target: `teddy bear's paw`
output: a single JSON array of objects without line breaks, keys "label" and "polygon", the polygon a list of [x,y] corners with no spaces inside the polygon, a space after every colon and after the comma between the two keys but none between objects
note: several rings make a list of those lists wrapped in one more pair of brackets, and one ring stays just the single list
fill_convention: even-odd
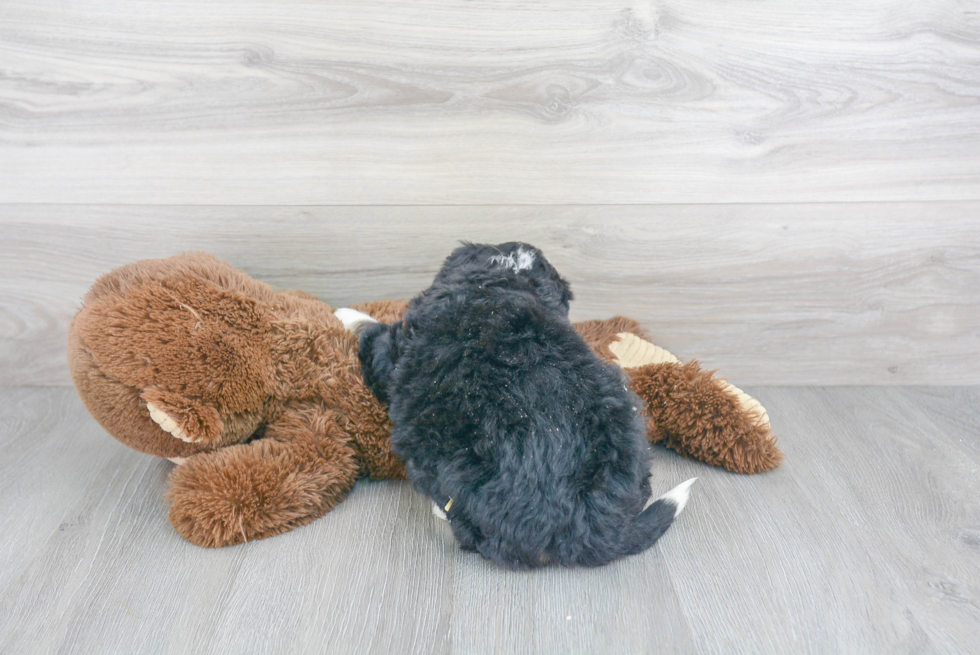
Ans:
[{"label": "teddy bear's paw", "polygon": [[360,311],[349,308],[343,308],[335,310],[334,314],[343,324],[348,331],[357,332],[360,327],[372,323],[377,323],[378,321],[369,315]]},{"label": "teddy bear's paw", "polygon": [[771,432],[768,424],[764,425],[758,422],[746,428],[744,432],[737,440],[730,444],[727,450],[718,454],[718,462],[713,462],[732,472],[747,474],[754,474],[769,471],[779,466],[784,460],[784,455],[778,447],[776,436]]},{"label": "teddy bear's paw", "polygon": [[664,349],[631,333],[626,332],[617,334],[617,340],[610,343],[608,347],[615,357],[618,365],[625,369],[637,368],[650,364],[679,363],[678,359],[672,354]]},{"label": "teddy bear's paw", "polygon": [[767,427],[770,425],[768,413],[758,400],[743,391],[727,381],[722,381],[726,392],[736,398],[743,410],[751,418],[751,423]]},{"label": "teddy bear's paw", "polygon": [[190,436],[178,425],[176,421],[152,402],[147,402],[147,408],[149,411],[151,419],[159,425],[164,431],[181,440],[190,443],[195,443],[195,440]]},{"label": "teddy bear's paw", "polygon": [[324,442],[300,444],[277,442],[275,435],[249,443],[232,446],[192,456],[171,472],[168,499],[170,503],[169,520],[179,534],[193,543],[207,547],[218,547],[266,538],[308,523],[327,512],[343,499],[353,485],[359,469],[354,449],[327,438]]}]

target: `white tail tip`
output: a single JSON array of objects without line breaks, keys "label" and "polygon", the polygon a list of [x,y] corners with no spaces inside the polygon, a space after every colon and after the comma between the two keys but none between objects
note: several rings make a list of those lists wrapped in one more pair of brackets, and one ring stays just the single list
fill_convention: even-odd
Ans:
[{"label": "white tail tip", "polygon": [[698,478],[691,478],[672,489],[658,499],[666,501],[675,505],[676,509],[674,514],[675,518],[682,512],[689,498],[690,492],[690,488]]}]

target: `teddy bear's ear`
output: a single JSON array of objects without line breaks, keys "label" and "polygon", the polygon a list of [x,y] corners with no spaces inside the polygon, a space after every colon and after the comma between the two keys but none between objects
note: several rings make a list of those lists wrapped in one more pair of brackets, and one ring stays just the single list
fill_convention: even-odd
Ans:
[{"label": "teddy bear's ear", "polygon": [[146,403],[151,417],[164,431],[183,441],[190,443],[214,443],[221,437],[223,423],[215,407],[196,399],[186,397],[157,388],[147,388],[142,391],[141,396]]},{"label": "teddy bear's ear", "polygon": [[209,447],[205,444],[192,444],[175,438],[161,429],[151,418],[138,388],[125,384],[105,372],[94,359],[79,333],[79,325],[86,317],[76,318],[69,328],[68,362],[70,370],[77,392],[91,414],[107,432],[126,446],[153,456],[170,458],[188,457]]}]

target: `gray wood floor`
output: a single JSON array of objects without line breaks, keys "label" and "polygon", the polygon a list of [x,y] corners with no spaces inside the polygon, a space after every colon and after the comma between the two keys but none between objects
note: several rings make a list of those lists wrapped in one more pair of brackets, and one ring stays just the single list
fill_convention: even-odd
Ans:
[{"label": "gray wood floor", "polygon": [[692,499],[681,518],[652,550],[598,570],[549,569],[528,574],[501,570],[455,547],[450,534],[406,483],[361,483],[340,507],[312,525],[277,538],[219,550],[200,549],[181,540],[168,525],[163,497],[170,464],[124,449],[90,419],[71,388],[5,388],[0,398],[0,652],[115,652],[546,653],[761,652],[784,653],[875,652],[980,653],[980,390],[974,387],[749,388],[768,407],[788,459],[782,468],[763,476],[743,477],[711,469],[659,449],[653,474],[660,489],[698,475]]}]

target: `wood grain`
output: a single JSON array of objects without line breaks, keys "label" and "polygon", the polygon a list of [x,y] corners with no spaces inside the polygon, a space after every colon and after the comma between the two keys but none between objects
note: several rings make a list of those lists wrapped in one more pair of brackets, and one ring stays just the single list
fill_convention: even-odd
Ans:
[{"label": "wood grain", "polygon": [[[810,388],[802,385],[980,385],[980,10],[962,0],[830,0],[812,6],[783,0],[395,1],[8,0],[0,4],[0,615],[0,652],[286,652],[417,653],[770,652],[974,652],[980,615],[980,386]],[[772,474],[740,478],[657,450],[654,488],[700,477],[686,513],[652,551],[597,570],[502,571],[459,549],[408,484],[360,482],[346,503],[311,525],[274,539],[212,552],[183,542],[166,523],[165,488],[171,464],[127,450],[95,425],[71,388],[21,388],[25,385],[69,385],[64,348],[68,323],[94,278],[128,261],[205,248],[273,286],[310,290],[332,305],[411,295],[428,285],[440,262],[458,241],[524,240],[539,245],[574,285],[573,319],[631,315],[681,359],[698,358],[761,399],[788,459]]]},{"label": "wood grain", "polygon": [[255,277],[279,287],[306,289],[336,307],[372,299],[410,297],[428,285],[443,258],[463,239],[496,242],[521,239],[539,246],[571,282],[576,295],[571,314],[577,320],[625,314],[641,320],[658,343],[684,360],[696,358],[740,384],[978,384],[980,378],[980,202],[617,207],[197,207],[0,205],[0,385],[69,385],[65,359],[66,329],[86,290],[98,276],[123,263],[195,249],[210,250]]},{"label": "wood grain", "polygon": [[163,495],[170,464],[124,449],[94,424],[71,389],[0,389],[0,617],[0,652],[197,652],[504,653],[973,652],[980,613],[980,477],[980,390],[976,388],[851,387],[830,389],[754,387],[746,389],[766,403],[788,459],[780,469],[760,476],[736,476],[656,449],[652,486],[664,490],[686,477],[699,476],[685,513],[652,550],[596,570],[503,571],[457,549],[448,530],[406,483],[359,483],[347,501],[315,523],[276,538],[218,550],[200,549],[181,540],[167,524]]},{"label": "wood grain", "polygon": [[7,0],[0,16],[0,202],[179,204],[568,204],[788,202],[980,199],[980,13],[960,0],[832,0],[809,7],[796,2],[648,0],[547,0],[535,3],[371,0],[287,3],[265,0],[185,1]]},{"label": "wood grain", "polygon": [[[679,570],[698,571],[698,576],[672,576],[702,652],[973,652],[980,603],[980,562],[977,558],[980,510],[976,502],[980,419],[977,389],[863,388],[830,389],[754,389],[750,391],[778,412],[774,421],[788,459],[772,476],[728,478],[722,487],[705,484],[696,511],[711,514],[694,528],[677,532],[677,555],[669,561]],[[705,557],[704,544],[738,544],[733,548],[712,548]],[[717,602],[719,596],[742,598],[745,604]],[[745,634],[753,635],[753,647],[745,649]]]}]

